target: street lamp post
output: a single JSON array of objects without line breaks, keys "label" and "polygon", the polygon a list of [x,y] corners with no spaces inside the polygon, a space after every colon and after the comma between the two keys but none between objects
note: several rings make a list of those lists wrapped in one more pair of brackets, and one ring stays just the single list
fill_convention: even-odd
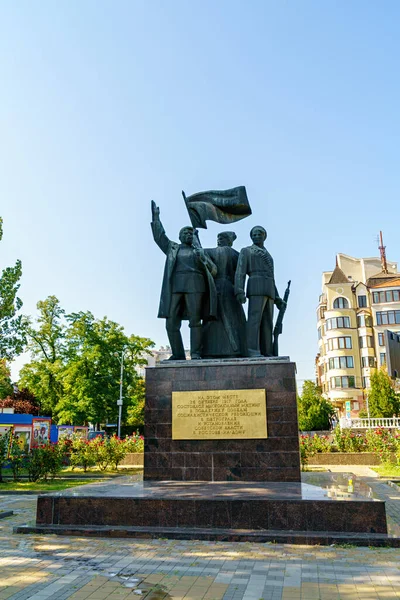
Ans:
[{"label": "street lamp post", "polygon": [[120,390],[119,399],[117,400],[118,410],[118,429],[117,434],[120,438],[121,430],[122,411],[123,401],[123,380],[124,358],[124,350],[121,351],[121,356],[117,353],[115,353],[120,363]]}]

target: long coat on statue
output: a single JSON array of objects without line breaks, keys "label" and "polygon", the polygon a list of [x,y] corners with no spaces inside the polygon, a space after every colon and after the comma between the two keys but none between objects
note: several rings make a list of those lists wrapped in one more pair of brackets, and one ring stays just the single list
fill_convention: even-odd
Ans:
[{"label": "long coat on statue", "polygon": [[[166,261],[164,271],[158,316],[160,318],[168,318],[170,315],[170,309],[172,293],[172,282],[177,255],[181,244],[171,241],[167,236],[160,220],[152,221],[151,224],[154,240],[166,256]],[[216,273],[216,267],[209,257],[206,256],[207,260],[207,267],[205,267],[199,262],[204,274],[208,289],[207,300],[203,309],[202,319],[216,318],[217,310],[217,293],[213,277]],[[182,317],[184,319],[188,317],[184,314]]]}]

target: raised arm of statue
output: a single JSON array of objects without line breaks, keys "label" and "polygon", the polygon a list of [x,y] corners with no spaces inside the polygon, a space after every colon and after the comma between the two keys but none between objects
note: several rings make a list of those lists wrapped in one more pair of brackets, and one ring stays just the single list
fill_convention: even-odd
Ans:
[{"label": "raised arm of statue", "polygon": [[247,258],[246,249],[242,249],[239,255],[238,262],[235,275],[235,294],[237,298],[243,305],[246,301],[245,288],[245,283],[247,272]]},{"label": "raised arm of statue", "polygon": [[152,229],[153,237],[156,243],[165,254],[167,254],[170,246],[170,241],[166,234],[160,219],[160,210],[157,206],[154,201],[151,201],[152,219],[151,225]]}]

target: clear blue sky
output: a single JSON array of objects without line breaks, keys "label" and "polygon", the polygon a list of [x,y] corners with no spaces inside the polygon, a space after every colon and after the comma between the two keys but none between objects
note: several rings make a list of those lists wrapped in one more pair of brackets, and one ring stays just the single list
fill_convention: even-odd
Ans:
[{"label": "clear blue sky", "polygon": [[[179,228],[188,221],[180,193],[246,185],[253,215],[237,224],[236,249],[249,244],[248,231],[258,222],[269,230],[268,246],[275,259],[278,289],[283,293],[287,280],[292,279],[292,291],[280,350],[297,362],[299,379],[312,378],[317,347],[315,310],[321,285],[321,273],[334,267],[336,251],[356,256],[377,256],[376,234],[382,228],[391,260],[400,260],[399,228],[400,52],[400,4],[396,1],[289,1],[245,0],[39,1],[2,2],[0,9],[0,194],[5,233],[0,249],[1,267],[23,259],[23,278],[20,292],[26,313],[33,314],[37,301],[55,293],[67,311],[90,310],[98,317],[106,315],[124,325],[127,332],[150,337],[159,345],[167,342],[163,320],[156,319],[164,257],[154,244],[150,232],[150,199],[157,200],[168,236],[176,240]],[[203,246],[212,246],[220,227],[212,222],[202,236]]]}]

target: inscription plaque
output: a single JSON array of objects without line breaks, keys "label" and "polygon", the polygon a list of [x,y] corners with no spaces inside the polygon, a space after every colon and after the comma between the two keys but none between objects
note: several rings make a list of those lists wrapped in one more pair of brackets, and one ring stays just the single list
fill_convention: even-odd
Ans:
[{"label": "inscription plaque", "polygon": [[199,440],[216,439],[254,439],[267,438],[266,401],[266,394],[265,389],[246,389],[242,390],[224,390],[177,392],[172,392],[172,439],[182,440],[191,439]]}]

